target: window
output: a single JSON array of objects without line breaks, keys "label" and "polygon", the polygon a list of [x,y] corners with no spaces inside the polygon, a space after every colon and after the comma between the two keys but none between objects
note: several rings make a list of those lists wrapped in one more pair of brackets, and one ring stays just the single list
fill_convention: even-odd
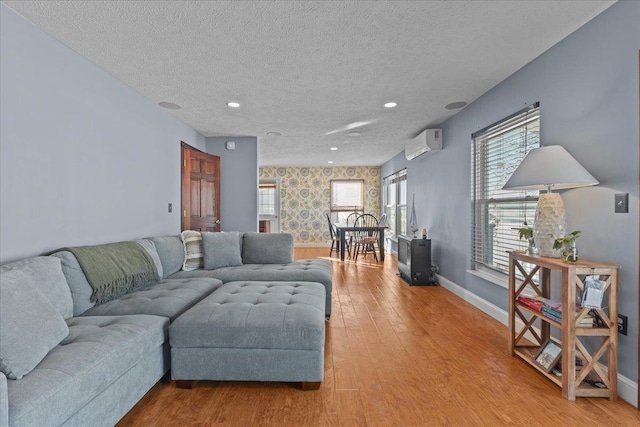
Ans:
[{"label": "window", "polygon": [[505,191],[502,187],[530,150],[539,147],[540,116],[538,102],[532,106],[478,132],[473,134],[471,187],[472,191],[472,268],[478,270],[487,269],[507,273],[509,261],[507,251],[525,249],[528,243],[518,238],[518,229],[524,226],[525,220],[531,227],[534,219],[538,196],[538,191]]},{"label": "window", "polygon": [[387,216],[387,226],[388,224],[387,237],[396,239],[398,235],[402,235],[407,234],[407,179],[406,168],[385,178],[383,184],[383,195],[384,211]]},{"label": "window", "polygon": [[278,181],[266,180],[262,180],[259,182],[258,193],[258,206],[259,232],[268,233],[275,233],[279,232],[280,226],[278,217],[279,217],[280,204],[279,193],[279,185]]},{"label": "window", "polygon": [[357,212],[363,213],[364,209],[364,180],[331,180],[331,189],[330,210],[332,219],[337,222],[346,222],[346,218],[350,213]]},{"label": "window", "polygon": [[275,199],[276,183],[259,183],[259,196],[258,211],[259,215],[275,215]]}]

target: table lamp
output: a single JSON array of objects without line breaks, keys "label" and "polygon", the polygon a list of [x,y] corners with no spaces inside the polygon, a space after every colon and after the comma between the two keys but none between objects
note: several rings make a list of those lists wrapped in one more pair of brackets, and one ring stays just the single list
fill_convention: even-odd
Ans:
[{"label": "table lamp", "polygon": [[550,191],[597,185],[598,181],[573,157],[561,146],[555,146],[545,146],[531,150],[526,156],[503,187],[504,190],[542,191],[546,189],[547,193],[541,193],[538,200],[533,227],[533,238],[541,256],[554,257],[561,257],[561,250],[553,250],[554,240],[567,234],[567,222],[564,204],[560,195]]}]

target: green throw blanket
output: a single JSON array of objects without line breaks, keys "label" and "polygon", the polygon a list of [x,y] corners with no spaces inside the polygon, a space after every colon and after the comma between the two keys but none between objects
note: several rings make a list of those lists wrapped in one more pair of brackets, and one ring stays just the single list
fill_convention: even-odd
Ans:
[{"label": "green throw blanket", "polygon": [[120,242],[94,246],[72,247],[67,248],[77,259],[87,279],[93,290],[90,300],[98,305],[119,297],[136,288],[157,283],[160,279],[154,262],[142,246],[134,242]]}]

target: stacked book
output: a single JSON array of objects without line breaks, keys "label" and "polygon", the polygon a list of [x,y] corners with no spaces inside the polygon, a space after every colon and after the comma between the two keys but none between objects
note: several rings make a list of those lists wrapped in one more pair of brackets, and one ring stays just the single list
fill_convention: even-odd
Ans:
[{"label": "stacked book", "polygon": [[[521,295],[517,297],[518,302],[534,310],[543,314],[544,316],[561,323],[562,319],[562,304],[560,299],[549,299],[539,296]],[[589,313],[582,318],[577,326],[582,328],[593,327],[593,318]],[[576,305],[576,312],[581,311],[581,306]]]},{"label": "stacked book", "polygon": [[[576,351],[575,358],[575,370],[576,372],[580,372],[584,367],[586,363],[586,362],[583,355],[578,351]],[[562,362],[561,359],[553,369],[552,372],[557,376],[562,376]]]},{"label": "stacked book", "polygon": [[549,300],[545,299],[541,311],[544,315],[558,322],[562,322],[562,305],[561,301],[557,299]]}]

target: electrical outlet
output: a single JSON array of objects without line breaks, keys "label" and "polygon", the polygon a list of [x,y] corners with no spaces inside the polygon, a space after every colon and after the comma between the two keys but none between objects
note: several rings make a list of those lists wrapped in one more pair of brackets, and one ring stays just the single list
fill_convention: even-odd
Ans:
[{"label": "electrical outlet", "polygon": [[623,335],[627,336],[628,321],[628,317],[624,315],[620,314],[618,314],[618,332]]},{"label": "electrical outlet", "polygon": [[172,213],[172,203],[168,203],[168,213]]}]

